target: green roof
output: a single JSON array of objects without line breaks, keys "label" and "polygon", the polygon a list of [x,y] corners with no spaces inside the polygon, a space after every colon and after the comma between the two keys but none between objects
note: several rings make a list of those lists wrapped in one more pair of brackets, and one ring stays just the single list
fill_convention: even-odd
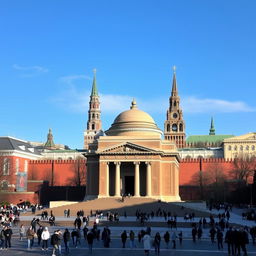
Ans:
[{"label": "green roof", "polygon": [[221,142],[225,139],[230,138],[235,136],[233,135],[191,135],[193,136],[189,136],[186,140],[186,143],[214,143]]}]

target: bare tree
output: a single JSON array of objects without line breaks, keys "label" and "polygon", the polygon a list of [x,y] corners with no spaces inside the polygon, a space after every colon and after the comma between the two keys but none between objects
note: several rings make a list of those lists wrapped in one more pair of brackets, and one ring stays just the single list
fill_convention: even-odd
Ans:
[{"label": "bare tree", "polygon": [[247,185],[250,175],[251,176],[253,176],[256,169],[256,157],[252,156],[253,157],[248,156],[250,155],[244,154],[234,159],[233,165],[234,165],[232,170],[230,171],[230,175],[236,180],[239,182],[241,182],[245,181]]},{"label": "bare tree", "polygon": [[73,177],[69,179],[69,181],[70,185],[77,186],[85,186],[86,184],[86,168],[85,161],[83,157],[77,157],[74,162],[73,173]]}]

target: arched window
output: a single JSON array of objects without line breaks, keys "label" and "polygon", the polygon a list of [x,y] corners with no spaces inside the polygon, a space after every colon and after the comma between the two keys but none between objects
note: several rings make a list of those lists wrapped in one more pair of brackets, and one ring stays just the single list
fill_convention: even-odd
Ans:
[{"label": "arched window", "polygon": [[180,124],[179,127],[179,131],[182,132],[183,132],[183,124]]},{"label": "arched window", "polygon": [[71,160],[74,158],[70,157],[67,159]]},{"label": "arched window", "polygon": [[243,151],[243,146],[241,144],[240,149],[240,151]]},{"label": "arched window", "polygon": [[190,159],[193,158],[189,155],[188,155],[184,158],[186,159]]},{"label": "arched window", "polygon": [[252,148],[253,152],[255,150],[255,146],[253,144]]},{"label": "arched window", "polygon": [[228,150],[231,151],[232,150],[232,146],[229,145]]},{"label": "arched window", "polygon": [[8,158],[4,158],[3,167],[3,175],[9,175],[10,173],[9,174],[10,170],[10,162]]},{"label": "arched window", "polygon": [[95,124],[92,124],[92,130],[96,129],[95,128]]},{"label": "arched window", "polygon": [[247,144],[246,148],[247,152],[249,150],[249,146]]},{"label": "arched window", "polygon": [[92,117],[93,118],[95,118],[95,114],[93,112]]},{"label": "arched window", "polygon": [[237,146],[234,146],[234,150],[237,151]]},{"label": "arched window", "polygon": [[167,124],[167,129],[166,127],[167,132],[170,132],[170,124]]}]

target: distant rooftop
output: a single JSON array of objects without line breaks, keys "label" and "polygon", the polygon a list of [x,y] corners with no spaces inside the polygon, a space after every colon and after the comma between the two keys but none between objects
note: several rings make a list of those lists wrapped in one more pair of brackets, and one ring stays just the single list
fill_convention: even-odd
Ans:
[{"label": "distant rooftop", "polygon": [[233,135],[192,135],[187,138],[186,143],[193,144],[202,143],[207,144],[211,144],[222,143],[224,139],[230,138],[235,136]]}]

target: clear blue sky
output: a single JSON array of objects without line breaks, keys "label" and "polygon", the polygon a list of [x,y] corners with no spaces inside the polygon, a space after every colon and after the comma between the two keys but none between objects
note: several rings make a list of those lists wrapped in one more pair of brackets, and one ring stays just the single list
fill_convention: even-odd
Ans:
[{"label": "clear blue sky", "polygon": [[97,68],[97,77],[98,89],[101,95],[103,128],[108,129],[117,114],[129,108],[131,100],[135,96],[139,108],[152,115],[159,127],[163,128],[171,88],[172,74],[171,67],[176,64],[178,85],[186,126],[187,135],[209,133],[210,117],[214,117],[217,134],[232,134],[239,135],[256,130],[256,120],[255,116],[256,106],[255,98],[256,92],[256,1],[221,0],[209,1],[202,0],[128,1],[111,0],[93,1],[50,1],[22,1],[2,0],[0,6],[0,82],[1,90],[0,113],[0,136],[8,135],[31,141],[45,141],[48,128],[52,127],[55,143],[66,144],[73,148],[83,148],[83,131],[86,127],[88,106],[88,96],[91,89],[93,68]]}]

